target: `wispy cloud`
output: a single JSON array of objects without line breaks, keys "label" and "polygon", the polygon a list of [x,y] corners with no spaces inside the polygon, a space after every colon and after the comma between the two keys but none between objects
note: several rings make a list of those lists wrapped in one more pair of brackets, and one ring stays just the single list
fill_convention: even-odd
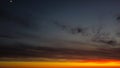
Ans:
[{"label": "wispy cloud", "polygon": [[55,25],[63,30],[64,30],[69,33],[74,34],[78,34],[78,33],[82,34],[86,31],[85,28],[79,27],[71,27],[67,25],[62,24],[59,22],[56,21],[52,23],[56,24]]},{"label": "wispy cloud", "polygon": [[64,59],[69,60],[73,59],[71,60],[75,59],[73,60],[77,59],[81,60],[96,59],[120,59],[119,57],[120,57],[119,53],[120,49],[120,48],[98,48],[94,50],[77,49],[67,48],[60,48],[48,47],[38,46],[34,46],[26,44],[16,43],[17,44],[8,45],[4,45],[4,44],[0,46],[0,57],[5,58],[3,57],[12,58],[22,58],[20,59],[24,58],[24,60],[27,56],[29,58],[33,58],[33,59],[37,57],[38,58],[42,58],[57,59]]}]

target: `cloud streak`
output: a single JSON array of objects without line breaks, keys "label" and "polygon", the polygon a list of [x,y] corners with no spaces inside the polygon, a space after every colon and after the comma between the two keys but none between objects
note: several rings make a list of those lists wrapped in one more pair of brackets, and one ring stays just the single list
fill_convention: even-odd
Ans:
[{"label": "cloud streak", "polygon": [[81,27],[74,27],[74,28],[67,25],[64,25],[56,21],[57,22],[54,22],[55,25],[63,30],[64,30],[69,33],[74,34],[79,34],[77,33],[83,34],[85,31],[85,29]]},{"label": "cloud streak", "polygon": [[[0,57],[3,58],[5,57],[10,58],[17,58],[15,59],[19,58],[23,59],[28,58],[44,58],[55,59],[59,59],[74,60],[76,59],[81,60],[88,60],[88,59],[90,60],[95,59],[93,60],[100,59],[120,59],[120,54],[119,56],[120,48],[98,48],[95,50],[87,50],[77,49],[61,48],[46,47],[40,46],[32,46],[27,44],[17,43],[16,44],[8,45],[6,45],[4,44],[0,46]],[[0,60],[2,60],[1,58]]]}]

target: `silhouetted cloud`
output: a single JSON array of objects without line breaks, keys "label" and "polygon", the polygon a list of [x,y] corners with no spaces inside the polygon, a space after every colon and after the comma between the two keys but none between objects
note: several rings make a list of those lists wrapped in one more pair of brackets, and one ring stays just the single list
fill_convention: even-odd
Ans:
[{"label": "silhouetted cloud", "polygon": [[61,29],[66,31],[66,32],[74,34],[83,33],[85,32],[85,29],[81,27],[71,27],[67,25],[64,25],[56,21],[56,22],[53,23],[56,25],[56,26],[61,28]]},{"label": "silhouetted cloud", "polygon": [[104,44],[113,45],[117,45],[118,43],[116,41],[112,40],[99,40],[95,42],[97,42],[106,43]]},{"label": "silhouetted cloud", "polygon": [[18,37],[6,35],[0,35],[0,38],[4,38],[13,39]]},{"label": "silhouetted cloud", "polygon": [[4,44],[0,46],[0,57],[3,58],[5,57],[10,58],[19,58],[23,59],[21,58],[25,59],[25,57],[31,58],[35,58],[35,57],[39,58],[43,58],[56,59],[80,59],[80,60],[83,59],[81,60],[94,59],[120,59],[120,55],[119,54],[120,48],[108,48],[110,49],[104,48],[99,48],[95,50],[86,50],[76,49],[60,48],[47,47],[35,46],[30,45],[26,44],[18,43],[14,43],[16,44],[8,45],[4,45]]},{"label": "silhouetted cloud", "polygon": [[119,16],[115,18],[117,19],[115,20],[120,20],[120,16]]}]

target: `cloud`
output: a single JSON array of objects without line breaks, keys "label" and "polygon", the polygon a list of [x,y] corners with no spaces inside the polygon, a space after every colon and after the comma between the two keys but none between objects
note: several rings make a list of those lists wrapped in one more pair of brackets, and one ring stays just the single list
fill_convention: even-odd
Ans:
[{"label": "cloud", "polygon": [[96,59],[120,59],[120,53],[119,55],[120,48],[98,48],[95,50],[90,50],[78,49],[62,48],[46,47],[40,46],[36,46],[25,44],[20,43],[16,43],[14,44],[8,45],[4,45],[4,44],[0,46],[0,57],[2,58],[6,57],[11,58],[22,58],[20,59],[24,58],[22,59],[29,58],[41,58],[56,59],[61,59],[74,60],[76,59],[81,60]]},{"label": "cloud", "polygon": [[55,25],[63,30],[64,30],[69,33],[74,34],[78,34],[78,33],[82,34],[87,30],[85,28],[79,27],[71,27],[67,25],[62,24],[59,22],[55,21],[54,23]]}]

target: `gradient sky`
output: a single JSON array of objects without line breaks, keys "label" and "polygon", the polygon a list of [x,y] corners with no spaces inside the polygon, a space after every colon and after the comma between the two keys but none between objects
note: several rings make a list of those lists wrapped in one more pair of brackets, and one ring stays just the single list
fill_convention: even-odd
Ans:
[{"label": "gradient sky", "polygon": [[[120,23],[119,25],[120,15],[120,1],[118,0],[12,0],[12,2],[9,1],[11,0],[1,0],[0,5],[0,41],[1,45],[4,44],[12,44],[21,43],[30,45],[35,46],[51,47],[56,48],[63,48],[78,49],[88,54],[87,51],[90,50],[95,50],[89,53],[93,56],[96,51],[100,51],[96,49],[99,48],[105,48],[102,50],[104,53],[104,49],[110,52],[109,53],[109,54],[115,52],[117,59],[120,55],[116,55],[119,53],[120,43],[120,33],[119,29]],[[96,32],[100,30],[100,32]],[[78,31],[81,30],[83,31]],[[119,50],[114,50],[117,49]]]}]

